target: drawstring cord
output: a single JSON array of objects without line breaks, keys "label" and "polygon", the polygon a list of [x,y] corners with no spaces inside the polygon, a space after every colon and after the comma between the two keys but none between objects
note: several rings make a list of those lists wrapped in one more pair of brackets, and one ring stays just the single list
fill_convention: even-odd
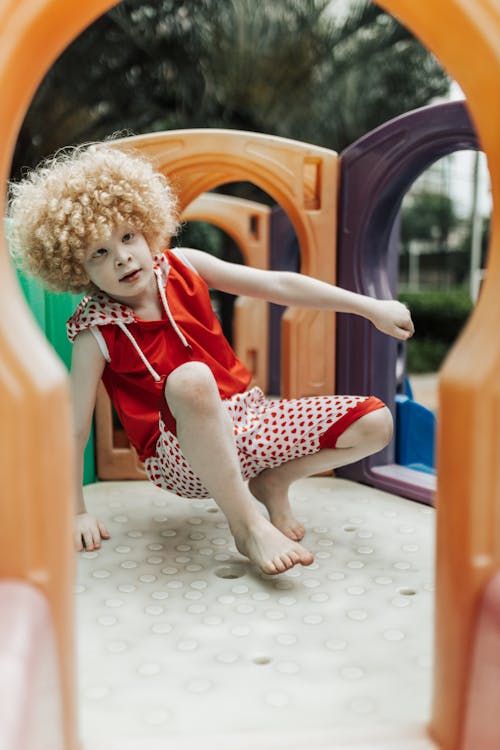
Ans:
[{"label": "drawstring cord", "polygon": [[[185,347],[191,349],[191,347],[187,340],[177,325],[169,308],[165,292],[164,284],[162,279],[160,273],[155,271],[156,278],[161,300],[169,321],[177,335]],[[134,337],[128,329],[126,324],[122,321],[117,321],[117,324],[131,342],[144,364],[156,382],[160,382],[162,378],[155,370],[144,354]],[[169,270],[167,269],[167,279]]]},{"label": "drawstring cord", "polygon": [[[157,282],[161,300],[166,313],[170,322],[176,333],[185,347],[191,348],[185,337],[178,327],[174,319],[167,302],[165,291],[165,287],[158,273],[157,276]],[[167,269],[167,279],[168,277],[168,273],[169,269]]]}]

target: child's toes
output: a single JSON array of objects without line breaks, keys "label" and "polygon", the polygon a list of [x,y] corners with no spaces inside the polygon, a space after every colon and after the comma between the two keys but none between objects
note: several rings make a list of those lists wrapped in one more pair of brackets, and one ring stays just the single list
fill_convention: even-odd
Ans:
[{"label": "child's toes", "polygon": [[282,555],[281,554],[281,559],[285,566],[286,571],[287,570],[293,567],[296,563],[297,562],[293,559],[293,555],[290,553],[286,553]]},{"label": "child's toes", "polygon": [[286,562],[286,557],[285,553],[280,555],[276,555],[274,559],[273,559],[277,572],[280,573],[284,572],[289,566]]},{"label": "child's toes", "polygon": [[291,532],[293,533],[295,541],[297,541],[298,542],[302,540],[305,534],[305,529],[303,525],[299,523],[297,523],[291,528]]},{"label": "child's toes", "polygon": [[312,564],[314,560],[313,554],[306,550],[304,550],[304,552],[301,556],[300,563],[305,566]]},{"label": "child's toes", "polygon": [[275,575],[282,571],[278,570],[280,569],[277,569],[276,564],[274,560],[270,560],[270,561],[264,563],[260,566],[263,573],[267,575]]}]

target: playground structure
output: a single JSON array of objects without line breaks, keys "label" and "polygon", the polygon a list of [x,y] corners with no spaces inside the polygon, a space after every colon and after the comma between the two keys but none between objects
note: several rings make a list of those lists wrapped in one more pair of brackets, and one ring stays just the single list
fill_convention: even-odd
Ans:
[{"label": "playground structure", "polygon": [[[473,125],[463,101],[421,108],[394,119],[358,140],[339,155],[338,250],[336,260],[337,281],[341,287],[377,297],[396,297],[399,247],[397,218],[402,199],[414,180],[433,162],[458,149],[479,149]],[[387,490],[432,505],[436,484],[434,468],[435,416],[408,395],[399,392],[398,371],[404,372],[404,345],[379,333],[369,322],[359,317],[339,314],[335,351],[342,353],[336,360],[335,392],[378,396],[391,408],[396,426],[395,438],[383,452],[337,471],[337,475]],[[296,237],[291,223],[281,208],[271,211],[260,204],[217,194],[207,193],[196,198],[184,211],[183,220],[202,219],[225,230],[241,248],[246,262],[260,268],[279,267],[286,270],[297,270]],[[301,369],[298,360],[278,362],[281,350],[280,317],[272,310],[269,317],[265,302],[241,298],[237,300],[233,326],[235,351],[254,375],[254,383],[268,393],[267,382],[274,384],[273,393],[283,393],[275,372],[283,370],[285,382],[301,383],[295,396],[310,395],[312,382],[305,383],[287,368]],[[101,385],[97,407],[97,456],[98,476],[102,479],[145,479],[145,474],[123,433],[116,439],[109,402]],[[330,353],[312,340],[315,362],[330,358]],[[276,223],[281,236],[279,242],[270,240]],[[151,136],[141,136],[142,145],[151,153],[155,145],[145,146]],[[206,138],[203,130],[185,137]],[[268,359],[268,333],[272,343]]]},{"label": "playground structure", "polygon": [[[441,374],[438,446],[435,692],[430,735],[438,748],[468,750],[497,748],[500,743],[500,724],[495,709],[498,703],[500,659],[498,655],[499,577],[498,509],[500,501],[497,460],[500,448],[498,409],[498,374],[500,370],[500,344],[494,330],[499,311],[500,255],[497,210],[500,174],[500,103],[496,95],[500,71],[500,14],[493,0],[472,1],[440,0],[431,10],[409,0],[393,0],[382,3],[420,36],[463,87],[483,150],[488,155],[495,210],[487,276],[478,305],[465,331],[446,363]],[[71,472],[69,398],[64,372],[37,331],[22,300],[5,251],[0,256],[3,285],[0,348],[2,356],[2,422],[5,427],[0,442],[2,480],[8,502],[2,506],[1,576],[7,580],[1,587],[2,611],[8,613],[3,622],[2,677],[9,686],[3,712],[10,721],[1,729],[30,747],[30,737],[22,731],[27,713],[33,720],[38,747],[77,749],[74,679],[71,524]],[[4,8],[0,73],[4,95],[2,168],[4,179],[22,115],[44,69],[83,26],[112,4],[103,0],[94,0],[77,9],[60,0],[35,3],[8,1]],[[321,204],[318,184],[323,188],[326,172],[319,179],[318,162],[308,156],[305,201],[302,190],[271,189],[260,183],[291,214],[302,251],[314,233],[311,226]],[[27,691],[38,668],[32,657],[37,626],[56,649],[51,672],[59,675],[59,686],[52,685],[55,706],[54,735],[48,740],[43,736],[47,726],[36,713],[40,695]],[[186,203],[211,186],[200,174],[189,184],[179,164],[180,193]],[[314,257],[303,257],[302,271],[321,277],[325,269],[316,267]],[[263,154],[258,148],[240,157],[249,169]],[[230,163],[221,179],[241,179],[239,165]],[[21,641],[14,639],[17,622],[31,623]],[[175,162],[175,151],[164,150],[165,164]],[[301,158],[292,174],[303,176]],[[302,201],[302,215],[295,211],[294,200]],[[244,178],[260,184],[247,170]],[[203,161],[202,154],[192,154],[193,160]],[[405,736],[401,736],[399,747],[405,747]]]},{"label": "playground structure", "polygon": [[[335,252],[332,248],[332,239],[336,234],[336,215],[332,208],[337,203],[338,155],[330,150],[285,139],[253,133],[196,129],[147,134],[113,141],[117,148],[132,148],[151,156],[157,169],[165,174],[174,186],[179,197],[181,214],[196,197],[219,185],[236,181],[250,181],[268,193],[288,214],[297,234],[301,250],[303,273],[335,284]],[[325,311],[289,309],[284,316],[282,331],[282,396],[291,399],[304,393],[319,395],[333,390],[335,365],[333,360],[314,357],[315,350],[321,351],[324,341],[335,335],[333,314]]]},{"label": "playground structure", "polygon": [[[479,145],[474,126],[463,102],[454,102],[413,111],[379,127],[344,150],[340,156],[341,168],[338,253],[338,285],[357,292],[384,298],[396,296],[399,250],[397,217],[404,196],[413,182],[435,161],[457,150],[477,150]],[[339,392],[375,393],[389,406],[396,418],[397,369],[404,369],[404,362],[397,368],[404,349],[400,343],[382,335],[365,320],[356,316],[338,315],[337,350],[344,355],[337,359],[336,386]],[[356,480],[430,504],[435,490],[435,477],[395,463],[395,442],[380,454],[339,470],[339,476]],[[408,402],[399,404],[398,415],[401,425],[417,416],[419,410]]]}]

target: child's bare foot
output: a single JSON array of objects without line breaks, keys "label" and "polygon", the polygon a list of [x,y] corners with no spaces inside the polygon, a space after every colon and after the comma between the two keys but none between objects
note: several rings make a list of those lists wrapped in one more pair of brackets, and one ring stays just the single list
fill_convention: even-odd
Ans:
[{"label": "child's bare foot", "polygon": [[260,502],[266,506],[270,516],[271,523],[285,535],[294,541],[300,541],[303,537],[305,533],[304,527],[294,516],[288,500],[288,485],[282,486],[272,475],[272,470],[264,470],[261,474],[249,480],[249,488],[251,492]]},{"label": "child's bare foot", "polygon": [[276,574],[281,573],[297,564],[310,565],[313,561],[313,556],[308,550],[288,538],[264,518],[258,515],[252,525],[234,533],[235,541],[237,549],[266,574]]}]

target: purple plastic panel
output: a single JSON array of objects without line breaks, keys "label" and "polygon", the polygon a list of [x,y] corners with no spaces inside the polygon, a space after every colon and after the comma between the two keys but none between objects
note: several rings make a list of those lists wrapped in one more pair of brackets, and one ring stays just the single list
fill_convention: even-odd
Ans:
[{"label": "purple plastic panel", "polygon": [[[270,268],[273,270],[300,271],[300,251],[297,237],[291,221],[285,211],[280,206],[276,206],[271,210],[270,227]],[[270,304],[269,353],[269,393],[278,396],[281,392],[281,318],[287,307],[275,304]]]},{"label": "purple plastic panel", "polygon": [[[399,246],[399,234],[394,227],[404,196],[415,179],[434,162],[457,150],[479,150],[478,141],[464,102],[454,102],[421,108],[394,119],[364,136],[341,153],[341,174],[340,191],[337,282],[341,287],[379,298],[396,297]],[[338,315],[336,392],[378,396],[387,404],[395,417],[396,372],[397,363],[401,361],[401,347],[396,340],[379,333],[370,323],[355,315]],[[338,470],[336,475],[366,483],[426,503],[432,503],[433,490],[416,471],[414,479],[403,478],[394,462],[394,442],[384,450],[364,460]]]}]

